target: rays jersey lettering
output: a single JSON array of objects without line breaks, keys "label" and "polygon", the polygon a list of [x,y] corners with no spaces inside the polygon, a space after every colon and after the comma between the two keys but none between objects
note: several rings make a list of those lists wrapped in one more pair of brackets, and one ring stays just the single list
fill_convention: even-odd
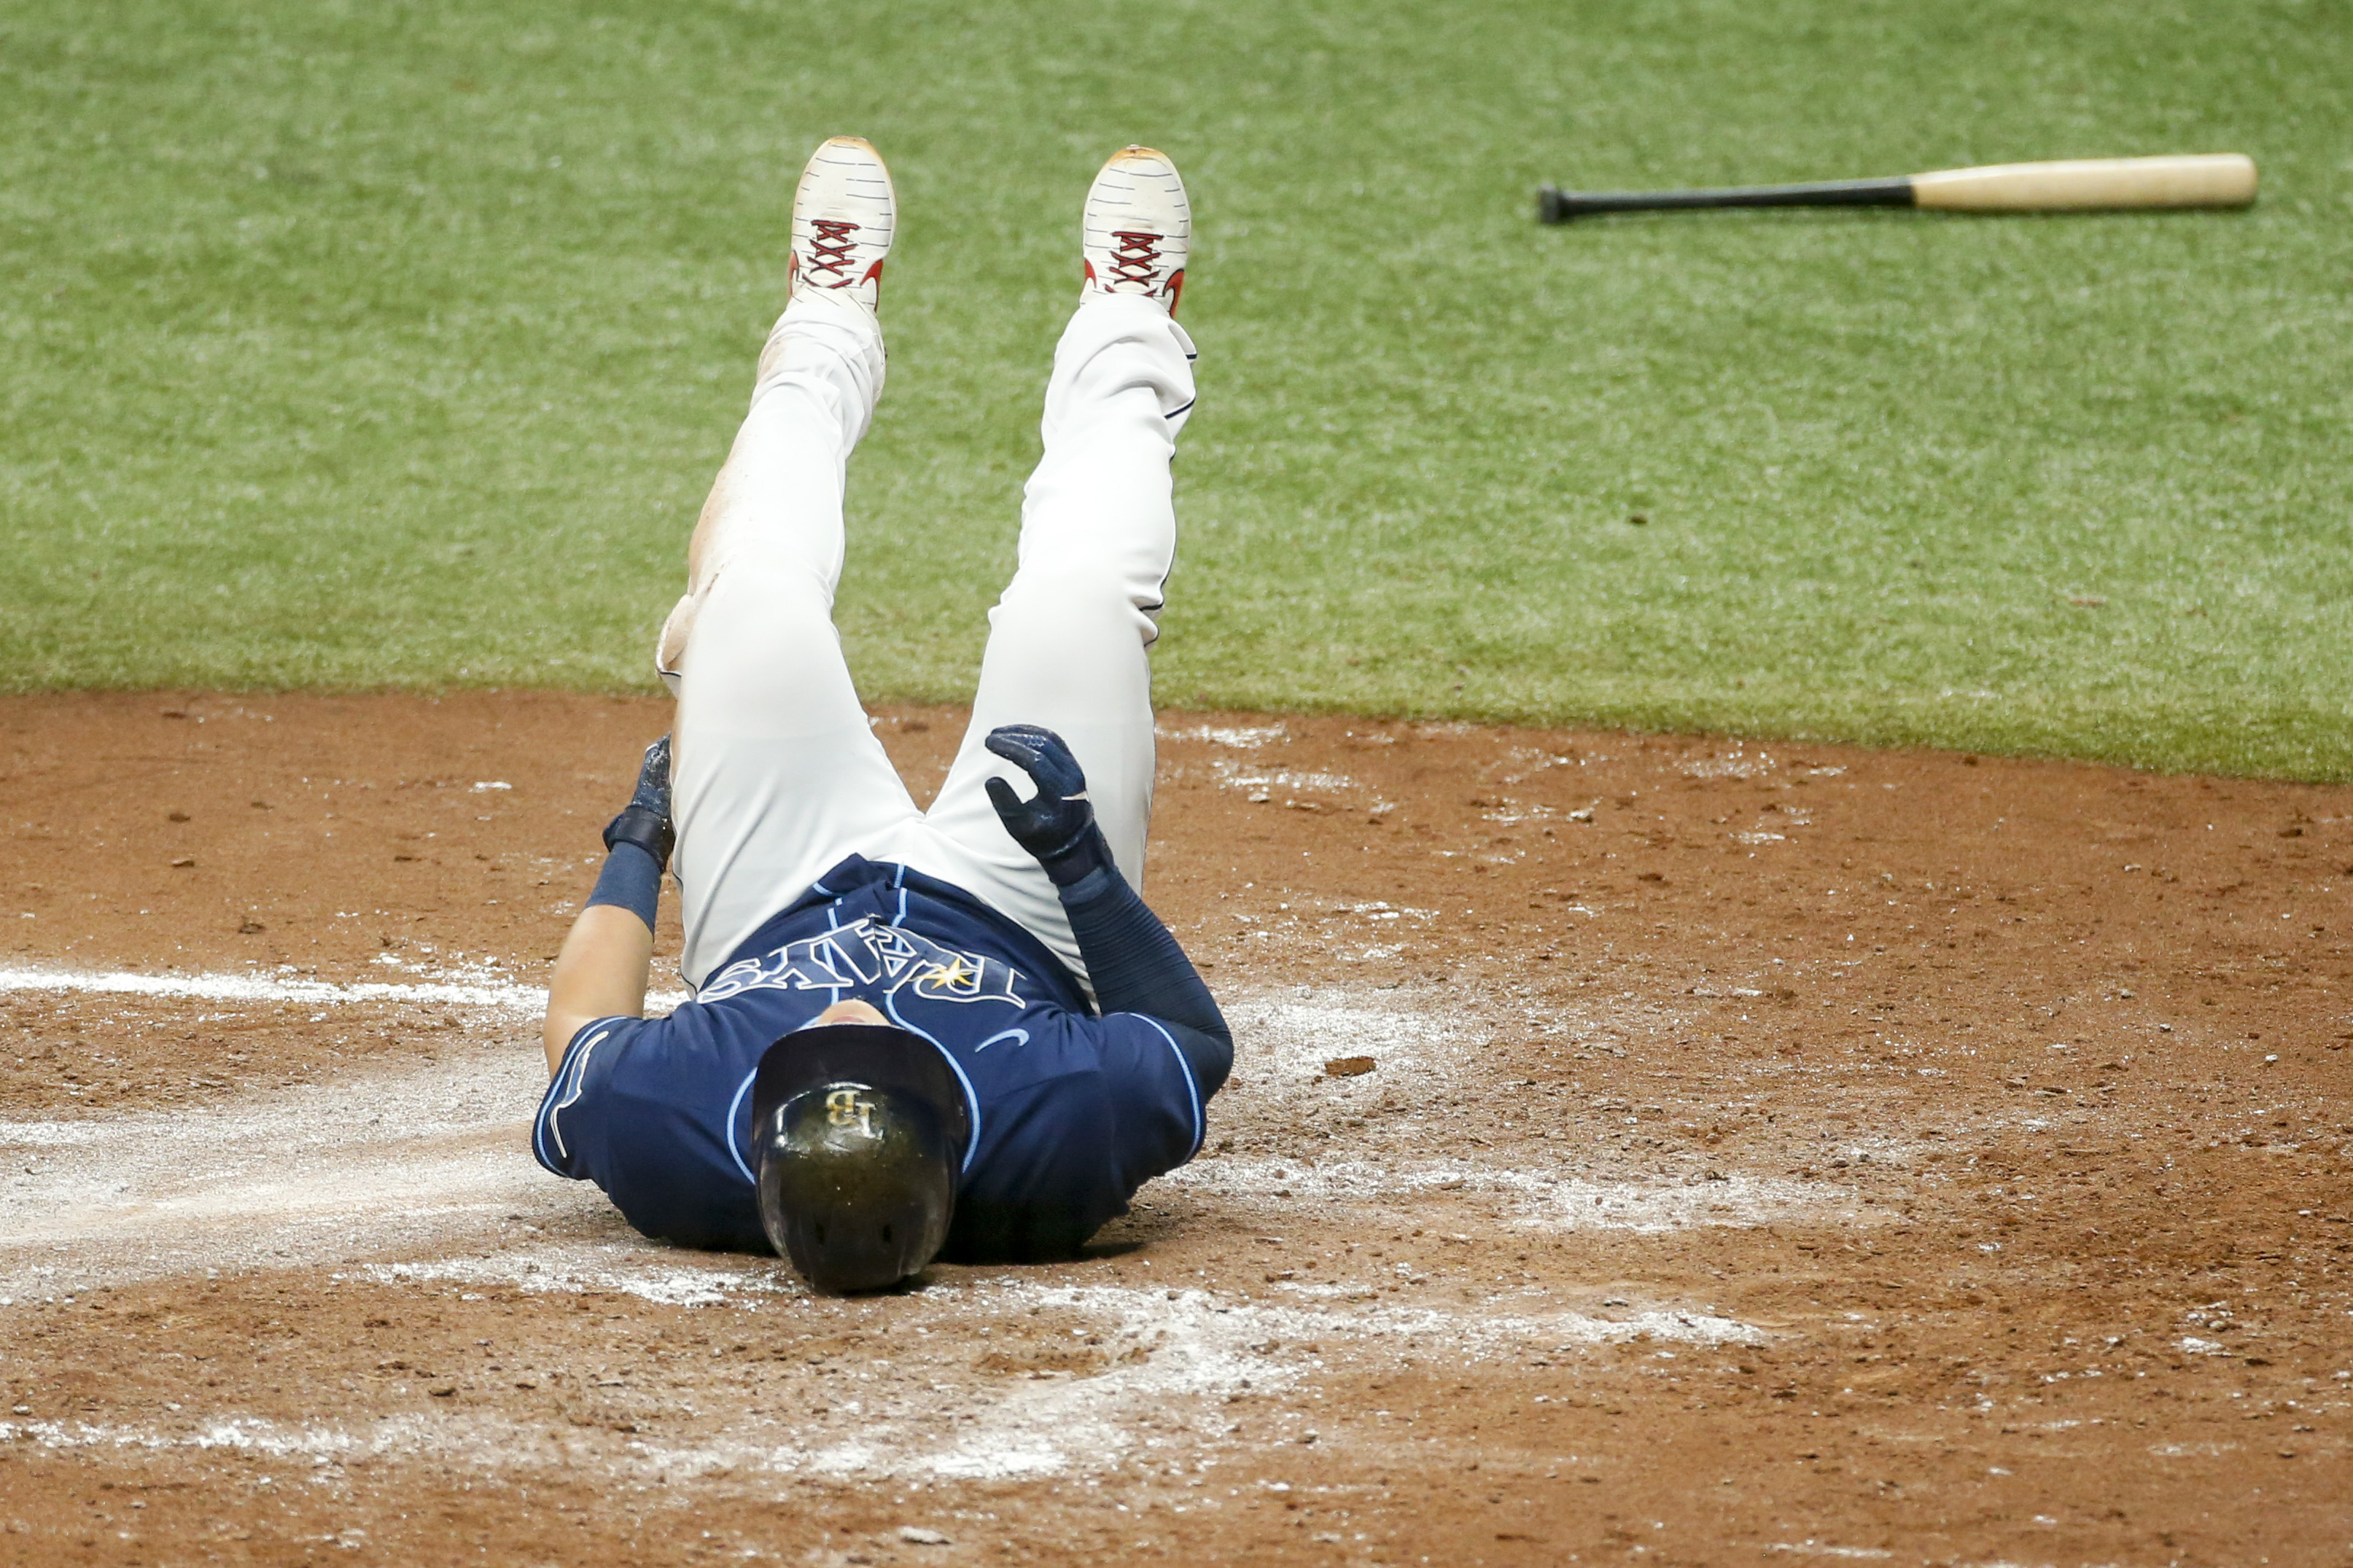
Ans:
[{"label": "rays jersey lettering", "polygon": [[907,988],[921,999],[959,1003],[1003,1002],[1020,1009],[1029,1005],[1014,991],[1021,973],[1001,960],[953,950],[916,933],[868,918],[789,944],[762,956],[739,960],[710,978],[696,998],[706,1004],[753,990],[853,990],[888,995]]}]

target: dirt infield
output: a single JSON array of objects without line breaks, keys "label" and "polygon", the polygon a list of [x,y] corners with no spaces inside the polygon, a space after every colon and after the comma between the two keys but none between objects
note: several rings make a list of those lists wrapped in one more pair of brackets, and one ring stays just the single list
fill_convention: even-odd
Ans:
[{"label": "dirt infield", "polygon": [[[2324,1563],[2353,1557],[2353,1011],[2346,1004],[2353,791],[1803,745],[1223,715],[1167,715],[1150,898],[1203,963],[1237,1026],[1239,1061],[1203,1160],[1152,1187],[1082,1262],[1029,1269],[936,1268],[907,1292],[848,1302],[810,1298],[774,1260],[683,1253],[635,1238],[591,1190],[538,1172],[523,1141],[539,1079],[534,994],[661,706],[559,696],[336,699],[185,696],[0,700],[6,854],[0,887],[0,1562],[1563,1563]],[[880,725],[920,795],[943,774],[961,714],[894,709]]]}]

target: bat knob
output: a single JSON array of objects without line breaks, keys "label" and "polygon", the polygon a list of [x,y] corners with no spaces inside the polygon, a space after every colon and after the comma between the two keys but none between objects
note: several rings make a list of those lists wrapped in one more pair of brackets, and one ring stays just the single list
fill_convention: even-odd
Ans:
[{"label": "bat knob", "polygon": [[1540,187],[1537,199],[1537,215],[1540,222],[1546,224],[1556,224],[1566,221],[1573,215],[1573,211],[1565,201],[1563,194],[1556,186],[1547,184]]}]

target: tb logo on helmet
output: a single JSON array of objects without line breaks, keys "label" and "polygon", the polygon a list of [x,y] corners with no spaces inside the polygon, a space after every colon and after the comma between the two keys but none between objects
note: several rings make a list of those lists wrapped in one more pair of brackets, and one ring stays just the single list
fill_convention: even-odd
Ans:
[{"label": "tb logo on helmet", "polygon": [[826,1101],[828,1125],[838,1128],[856,1127],[864,1137],[877,1137],[872,1122],[876,1104],[857,1089],[844,1087],[829,1091]]}]

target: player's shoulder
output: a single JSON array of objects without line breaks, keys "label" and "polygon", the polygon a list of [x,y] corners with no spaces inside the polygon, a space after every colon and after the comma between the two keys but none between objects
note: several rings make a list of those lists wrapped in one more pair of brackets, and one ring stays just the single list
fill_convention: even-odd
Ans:
[{"label": "player's shoulder", "polygon": [[582,1025],[567,1044],[553,1076],[547,1099],[554,1099],[561,1087],[569,1083],[575,1091],[600,1054],[608,1058],[659,1020],[620,1016],[595,1018]]},{"label": "player's shoulder", "polygon": [[633,1016],[617,1015],[591,1019],[577,1029],[565,1047],[565,1058],[567,1061],[577,1053],[582,1053],[611,1041],[632,1037],[664,1022],[660,1017]]},{"label": "player's shoulder", "polygon": [[543,1102],[543,1109],[599,1096],[624,1084],[640,1090],[647,1078],[693,1077],[688,1068],[707,1051],[695,1049],[699,1037],[710,1031],[694,1029],[686,1015],[698,1011],[690,1005],[672,1014],[649,1017],[616,1016],[596,1018],[581,1026],[565,1047]]}]

